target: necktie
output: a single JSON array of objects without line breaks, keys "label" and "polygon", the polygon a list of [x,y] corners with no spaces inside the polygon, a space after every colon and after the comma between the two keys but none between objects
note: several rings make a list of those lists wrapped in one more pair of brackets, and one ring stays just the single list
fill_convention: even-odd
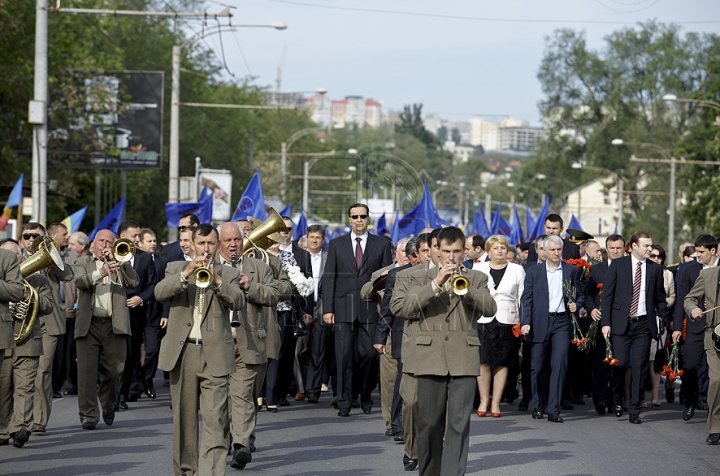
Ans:
[{"label": "necktie", "polygon": [[632,297],[630,307],[630,314],[631,316],[637,313],[639,300],[642,275],[641,269],[642,263],[638,261],[636,268],[633,284],[632,293]]},{"label": "necktie", "polygon": [[358,237],[355,239],[357,243],[355,250],[355,255],[356,265],[357,269],[360,269],[362,260],[362,253],[363,255],[361,244],[361,239],[362,238]]}]

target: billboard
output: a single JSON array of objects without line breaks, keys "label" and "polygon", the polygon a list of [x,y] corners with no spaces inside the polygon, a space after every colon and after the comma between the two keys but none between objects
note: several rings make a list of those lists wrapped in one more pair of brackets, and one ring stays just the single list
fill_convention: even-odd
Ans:
[{"label": "billboard", "polygon": [[233,209],[231,205],[232,175],[228,172],[217,171],[213,172],[206,172],[201,169],[200,174],[200,188],[207,186],[213,193],[213,204],[212,221],[226,221],[230,220]]},{"label": "billboard", "polygon": [[130,71],[114,73],[75,73],[71,80],[57,88],[48,107],[49,123],[49,151],[50,165],[76,167],[97,167],[109,169],[160,169],[162,164],[164,72]]}]

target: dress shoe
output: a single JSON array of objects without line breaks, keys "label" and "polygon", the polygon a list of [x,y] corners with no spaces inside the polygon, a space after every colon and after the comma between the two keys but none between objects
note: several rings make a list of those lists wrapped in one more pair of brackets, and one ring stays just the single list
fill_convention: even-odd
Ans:
[{"label": "dress shoe", "polygon": [[404,463],[404,467],[405,471],[413,471],[417,468],[419,461],[418,459],[409,459],[405,462]]},{"label": "dress shoe", "polygon": [[661,406],[659,401],[651,401],[651,403],[652,407],[656,407],[656,408]]},{"label": "dress shoe", "polygon": [[254,453],[256,450],[256,445],[255,447],[254,443],[250,443],[249,445],[249,449],[251,453]]},{"label": "dress shoe", "polygon": [[720,433],[712,433],[711,435],[710,433],[706,439],[706,443],[710,445],[716,445],[720,444]]},{"label": "dress shoe", "polygon": [[349,417],[350,413],[349,409],[344,409],[344,408],[338,410],[338,416],[343,417]]},{"label": "dress shoe", "polygon": [[96,428],[96,423],[91,421],[87,421],[87,422],[82,423],[82,428],[85,430],[92,430]]},{"label": "dress shoe", "polygon": [[362,411],[366,414],[370,414],[372,409],[373,401],[371,400],[369,401],[363,402],[361,406],[362,406]]},{"label": "dress shoe", "polygon": [[351,405],[352,408],[360,408],[360,404],[358,400],[352,400]]},{"label": "dress shoe", "polygon": [[122,398],[123,398],[121,395],[121,400],[120,400],[116,402],[117,404],[118,409],[122,410],[126,410],[129,408],[127,404]]},{"label": "dress shoe", "polygon": [[280,398],[278,402],[279,406],[283,406],[285,407],[290,406],[290,404],[286,398]]},{"label": "dress shoe", "polygon": [[295,401],[303,401],[305,398],[307,396],[303,393],[302,393],[299,392],[295,394]]},{"label": "dress shoe", "polygon": [[136,393],[131,393],[125,398],[125,402],[137,402],[139,398],[139,395]]},{"label": "dress shoe", "polygon": [[391,430],[393,429],[387,429],[385,432],[385,436],[390,437],[394,435],[393,431]]},{"label": "dress shoe", "polygon": [[622,417],[623,413],[623,409],[621,405],[614,405],[613,408],[614,415],[619,418]]},{"label": "dress shoe", "polygon": [[501,412],[491,412],[490,416],[494,418],[497,418],[501,417]]},{"label": "dress shoe", "polygon": [[116,411],[112,410],[107,412],[103,412],[103,415],[102,415],[104,423],[109,426],[113,424],[115,416],[115,412]]},{"label": "dress shoe", "polygon": [[574,408],[573,404],[570,401],[566,400],[562,400],[561,403],[561,408],[564,410],[573,410]]},{"label": "dress shoe", "polygon": [[274,413],[278,412],[278,406],[276,405],[267,405],[266,407],[268,412]]},{"label": "dress shoe", "polygon": [[52,393],[52,398],[62,398],[62,395],[60,391],[57,391],[53,390]]},{"label": "dress shoe", "polygon": [[642,422],[642,421],[639,416],[640,415],[630,415],[629,418],[629,422],[632,424],[641,424]]},{"label": "dress shoe", "polygon": [[307,399],[308,403],[315,404],[319,402],[319,398],[316,396],[308,396]]},{"label": "dress shoe", "polygon": [[31,431],[34,433],[46,433],[46,429],[43,425],[36,423],[34,423]]},{"label": "dress shoe", "polygon": [[146,382],[145,391],[146,394],[149,398],[154,399],[156,398],[156,392],[152,381],[151,380]]},{"label": "dress shoe", "polygon": [[248,447],[238,444],[234,444],[234,452],[232,460],[231,467],[235,469],[244,469],[246,465],[252,461],[252,455]]},{"label": "dress shoe", "polygon": [[64,395],[76,395],[78,394],[78,390],[77,387],[72,387],[64,391]]},{"label": "dress shoe", "polygon": [[563,423],[564,420],[561,418],[559,413],[554,413],[552,414],[548,414],[548,421],[550,422],[559,423]]},{"label": "dress shoe", "polygon": [[709,408],[707,403],[701,400],[698,400],[695,405],[694,407],[699,410],[703,411],[707,411],[708,409]]},{"label": "dress shoe", "polygon": [[486,416],[488,412],[486,411],[477,410],[476,414],[477,414],[478,417],[484,417]]},{"label": "dress shoe", "polygon": [[604,415],[606,412],[607,408],[604,402],[599,402],[595,404],[595,409],[598,415]]},{"label": "dress shoe", "polygon": [[10,437],[14,439],[13,446],[17,448],[22,448],[29,439],[30,435],[31,434],[29,430],[25,428],[21,428],[18,432],[11,433]]},{"label": "dress shoe", "polygon": [[542,419],[543,417],[543,413],[542,411],[537,409],[535,407],[532,413],[532,418],[535,419]]},{"label": "dress shoe", "polygon": [[685,421],[689,421],[694,415],[695,409],[693,405],[688,405],[684,407],[683,416],[683,420]]},{"label": "dress shoe", "polygon": [[333,397],[330,403],[335,409],[338,409],[338,399],[337,397]]},{"label": "dress shoe", "polygon": [[4,438],[0,438],[0,446],[8,446],[9,444],[9,437],[8,439]]},{"label": "dress shoe", "polygon": [[527,411],[529,407],[529,403],[523,400],[519,403],[518,407],[518,411]]},{"label": "dress shoe", "polygon": [[393,437],[393,441],[397,443],[404,443],[405,441],[403,436],[399,435]]}]

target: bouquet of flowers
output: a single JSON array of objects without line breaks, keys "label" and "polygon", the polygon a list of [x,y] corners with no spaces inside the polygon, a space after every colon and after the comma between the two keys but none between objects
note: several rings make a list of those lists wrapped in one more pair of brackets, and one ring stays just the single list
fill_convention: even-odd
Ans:
[{"label": "bouquet of flowers", "polygon": [[[576,345],[581,350],[585,350],[587,346],[588,340],[583,334],[577,319],[576,313],[572,312],[570,313],[573,330],[573,337],[571,341],[571,345]],[[563,283],[567,304],[574,302],[576,295],[576,289],[570,283]]]},{"label": "bouquet of flowers", "polygon": [[619,360],[614,357],[612,351],[611,339],[609,337],[607,338],[606,339],[606,358],[602,361],[605,363],[609,364],[611,367],[616,366],[619,364]]},{"label": "bouquet of flowers", "polygon": [[287,275],[293,287],[293,294],[297,293],[299,296],[306,297],[314,292],[314,281],[312,277],[306,277],[302,272],[298,266],[291,266],[287,268]]},{"label": "bouquet of flowers", "polygon": [[292,307],[293,333],[295,337],[303,336],[308,334],[308,330],[307,326],[310,322],[305,320],[305,315],[303,311],[305,304],[305,297],[309,296],[314,290],[314,281],[312,277],[305,277],[298,265],[287,266],[286,272],[293,288],[293,294],[291,298]]},{"label": "bouquet of flowers", "polygon": [[[581,350],[588,350],[593,347],[594,347],[596,338],[597,331],[599,327],[599,321],[593,320],[588,331],[587,338],[588,341],[586,346],[583,349],[581,346]],[[601,297],[603,293],[603,283],[598,283],[597,286],[598,292],[598,296]],[[600,314],[602,311],[601,304],[597,309]]]},{"label": "bouquet of flowers", "polygon": [[675,342],[672,346],[669,359],[668,360],[668,364],[663,366],[663,370],[659,374],[663,376],[666,376],[669,381],[674,382],[677,378],[682,376],[685,370],[679,369],[679,342]]},{"label": "bouquet of flowers", "polygon": [[583,280],[589,273],[591,265],[584,259],[579,258],[577,259],[563,259],[562,261],[577,267],[580,273],[579,280]]}]

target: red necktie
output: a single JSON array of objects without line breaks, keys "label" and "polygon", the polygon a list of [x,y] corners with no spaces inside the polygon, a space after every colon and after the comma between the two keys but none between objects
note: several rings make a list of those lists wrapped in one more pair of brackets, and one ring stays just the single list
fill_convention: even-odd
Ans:
[{"label": "red necktie", "polygon": [[356,243],[355,254],[355,258],[357,269],[360,269],[361,265],[363,252],[362,251],[361,242],[361,238],[357,236],[356,240],[357,244]]},{"label": "red necktie", "polygon": [[631,316],[637,313],[638,309],[639,300],[641,283],[642,277],[642,270],[641,272],[642,263],[638,261],[636,268],[633,285],[632,292],[632,297],[630,307],[630,314]]},{"label": "red necktie", "polygon": [[480,259],[476,259],[475,258],[474,263],[480,263],[481,261]]}]

